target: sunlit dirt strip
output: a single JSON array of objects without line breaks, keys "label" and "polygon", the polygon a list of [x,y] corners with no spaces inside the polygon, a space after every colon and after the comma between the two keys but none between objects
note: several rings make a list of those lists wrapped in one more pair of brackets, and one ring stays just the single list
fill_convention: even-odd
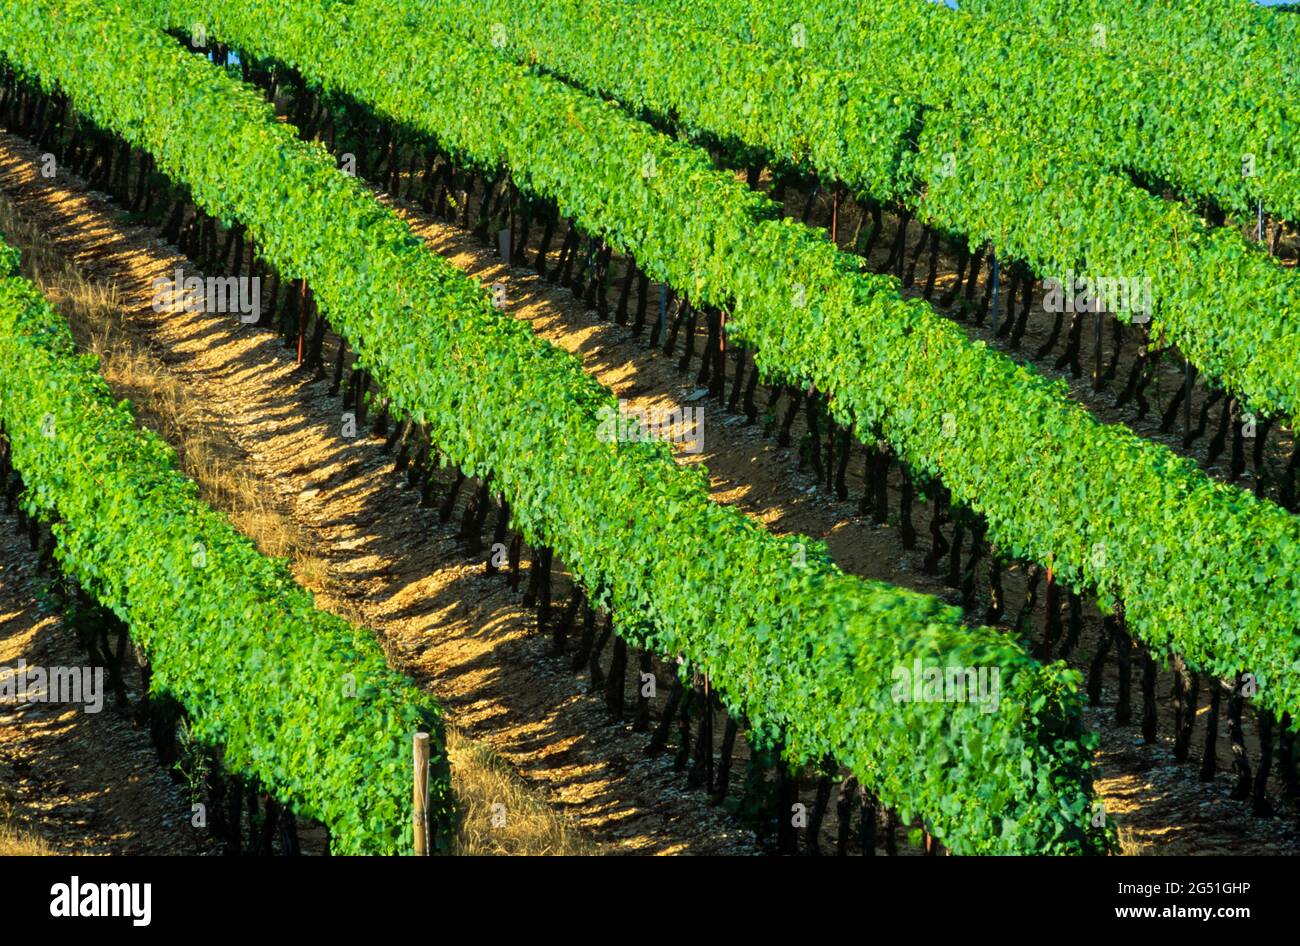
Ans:
[{"label": "sunlit dirt strip", "polygon": [[[43,703],[0,703],[0,822],[39,837],[53,853],[94,854],[196,854],[206,850],[205,832],[191,829],[192,803],[159,763],[145,728],[137,726],[107,693],[98,713],[88,713],[78,706]],[[15,517],[0,515],[0,668],[14,668],[21,659],[30,667],[86,667],[90,659],[79,649],[74,631],[50,610],[43,593],[50,576],[36,574],[37,557],[26,538],[15,533]],[[135,683],[136,674],[127,672],[127,683]]]},{"label": "sunlit dirt strip", "polygon": [[0,161],[4,190],[24,217],[38,220],[49,237],[87,276],[115,282],[128,325],[148,341],[206,409],[203,421],[225,431],[246,454],[248,467],[270,485],[288,515],[315,537],[314,558],[328,563],[316,592],[318,605],[375,629],[391,663],[426,686],[445,703],[459,728],[487,742],[609,852],[670,853],[754,853],[750,835],[698,792],[687,792],[683,775],[672,770],[671,756],[644,757],[641,737],[629,738],[609,719],[599,696],[586,696],[584,680],[542,659],[547,643],[528,632],[533,619],[500,577],[486,578],[480,561],[468,561],[454,536],[456,522],[440,527],[435,510],[418,508],[418,495],[404,488],[378,438],[343,438],[340,401],[325,394],[329,382],[311,383],[298,374],[272,334],[242,326],[233,318],[199,314],[158,316],[151,308],[153,278],[170,276],[178,265],[197,273],[186,259],[141,228],[115,225],[112,207],[64,177],[48,182],[36,175],[31,150],[7,137]]},{"label": "sunlit dirt strip", "polygon": [[[711,470],[715,499],[734,503],[778,532],[795,530],[826,538],[841,565],[855,573],[899,582],[927,592],[952,595],[939,581],[918,571],[925,543],[916,552],[903,552],[892,529],[877,527],[853,515],[861,483],[856,456],[851,484],[855,496],[848,503],[829,499],[808,475],[797,473],[794,451],[779,450],[755,430],[742,428],[710,401],[693,404],[706,409],[704,460]],[[578,353],[595,377],[637,406],[668,408],[693,388],[666,358],[646,353],[639,343],[628,341],[626,330],[596,323],[571,296],[520,270],[508,271],[473,239],[445,224],[402,210],[420,233],[459,267],[482,279],[507,282],[510,312],[530,321],[544,338]],[[1251,848],[1276,848],[1278,823],[1257,823],[1245,813],[1245,804],[1223,800],[1225,777],[1210,787],[1197,785],[1191,768],[1172,766],[1162,759],[1161,779],[1146,777],[1155,759],[1149,748],[1133,747],[1133,730],[1104,726],[1104,710],[1091,714],[1105,734],[1102,790],[1113,813],[1123,813],[1137,843],[1164,844],[1174,832],[1180,850],[1232,847],[1248,838]],[[348,491],[335,481],[350,476],[328,458],[319,467],[313,459],[284,470],[259,432],[270,428],[247,416],[242,403],[232,414],[243,439],[258,463],[282,467],[273,477],[299,516],[328,528],[341,528],[327,517],[345,500],[349,508],[369,494],[353,480]],[[367,601],[402,621],[402,605],[423,600],[427,591],[416,578],[403,590],[398,577],[411,575],[409,560],[388,558],[383,551],[392,546],[383,539],[364,540],[340,531],[339,552],[374,550],[369,559],[351,560],[346,554],[331,567],[331,591],[353,608]],[[437,693],[443,695],[440,677],[454,676],[464,689],[503,687],[496,659],[483,660],[480,642],[461,642],[463,634],[437,648],[439,656],[464,663],[454,674],[431,672]],[[82,221],[103,233],[103,206],[97,206],[92,223],[82,205],[56,211],[68,231],[51,234],[81,256],[97,254],[83,241]],[[415,508],[414,500],[406,497],[385,538],[416,543],[433,531],[428,512]],[[520,725],[515,732],[520,745],[536,730],[543,738],[506,755],[532,775],[529,766],[545,765],[539,754],[568,751],[542,729]],[[214,384],[226,380],[225,356],[193,351],[194,339],[184,335],[181,349],[203,363],[198,369],[183,361],[176,366]],[[380,631],[404,668],[429,664],[406,637],[392,635],[362,608],[363,617]],[[1212,803],[1218,817],[1198,826],[1194,838],[1172,827],[1186,804]],[[247,351],[230,383],[242,388],[253,375],[283,377],[284,365],[255,369]],[[19,181],[31,182],[33,171],[18,161],[3,161],[4,187],[13,194]],[[517,610],[507,597],[496,612],[476,609],[485,628],[498,619],[519,623]],[[245,346],[274,349],[272,337],[235,332],[221,323],[221,338],[242,338]],[[325,413],[337,429],[338,402],[320,398],[318,388],[312,403],[312,420]],[[471,702],[467,717],[485,725],[500,708]],[[467,621],[465,600],[447,605],[446,616],[460,625]],[[476,565],[462,567],[459,579],[483,587]],[[157,326],[158,340],[171,349],[174,330],[170,324]],[[1018,600],[1019,579],[1008,573],[1007,590],[1013,609]],[[312,493],[326,479],[332,504],[316,506],[321,494]],[[385,465],[382,458],[363,462],[366,478]],[[925,505],[919,503],[914,515],[918,529],[924,536]],[[156,319],[146,306],[135,315],[142,325]],[[1154,791],[1165,804],[1156,810],[1144,804]],[[278,386],[281,399],[301,382],[287,381]],[[392,602],[381,602],[380,585],[394,588]],[[58,208],[71,194],[40,201]],[[669,781],[663,788],[670,793],[681,793],[681,783]],[[168,254],[154,243],[147,255]],[[274,400],[289,417],[296,409]],[[627,754],[630,745],[624,741],[613,751]],[[304,486],[295,495],[285,479]],[[608,719],[598,712],[598,725],[608,727]],[[572,681],[562,681],[567,694],[573,693]],[[490,582],[485,588],[489,596],[499,585]],[[47,207],[35,211],[46,217],[52,211]],[[168,273],[174,264],[164,263],[160,270]],[[282,434],[275,440],[295,445]]]}]

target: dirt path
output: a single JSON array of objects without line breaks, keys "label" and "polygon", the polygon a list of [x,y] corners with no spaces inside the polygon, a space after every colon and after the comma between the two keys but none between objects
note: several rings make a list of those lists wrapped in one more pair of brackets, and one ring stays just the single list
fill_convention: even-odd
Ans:
[{"label": "dirt path", "polygon": [[[273,336],[204,316],[156,316],[148,306],[150,279],[170,273],[179,259],[149,231],[123,226],[111,205],[87,198],[66,178],[56,186],[36,179],[23,143],[5,138],[0,156],[0,186],[86,270],[117,284],[134,325],[210,407],[212,423],[222,425],[247,454],[249,465],[272,485],[289,514],[316,534],[328,574],[318,589],[323,606],[361,619],[378,631],[395,665],[428,683],[472,734],[483,737],[598,837],[631,850],[749,850],[733,824],[702,805],[664,758],[646,760],[565,667],[544,658],[541,644],[525,632],[531,620],[499,579],[487,579],[430,510],[423,510],[386,470],[388,461],[374,439],[341,439],[338,401],[297,376]],[[735,504],[776,532],[798,531],[826,540],[840,566],[859,575],[892,581],[957,602],[957,593],[919,568],[925,550],[903,551],[893,526],[878,526],[856,513],[862,486],[860,455],[850,469],[850,500],[838,500],[799,468],[797,457],[706,399],[691,404],[705,410],[705,453],[682,461],[707,463],[716,500]],[[1206,786],[1188,768],[1169,764],[1167,751],[1133,746],[1135,727],[1106,726],[1106,704],[1089,714],[1104,736],[1101,789],[1109,810],[1127,823],[1133,843],[1168,850],[1297,848],[1294,835],[1244,815],[1246,803],[1226,802],[1226,775]],[[458,267],[485,281],[506,281],[512,314],[530,321],[542,337],[580,355],[588,371],[635,406],[665,410],[696,390],[669,359],[630,339],[627,329],[596,321],[571,295],[522,270],[508,270],[475,240],[449,225],[401,207],[417,231]],[[1014,612],[1023,583],[1013,572],[1006,584]],[[1211,807],[1213,818],[1194,819],[1196,806]],[[926,507],[918,503],[914,521],[922,532]]]}]

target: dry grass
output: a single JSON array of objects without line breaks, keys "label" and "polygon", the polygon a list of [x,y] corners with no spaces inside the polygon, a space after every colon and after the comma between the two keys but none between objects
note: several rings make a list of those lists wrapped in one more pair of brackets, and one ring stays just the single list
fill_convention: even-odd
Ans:
[{"label": "dry grass", "polygon": [[1138,840],[1133,829],[1121,826],[1118,833],[1118,838],[1121,856],[1140,856],[1149,855],[1156,852],[1150,845]]},{"label": "dry grass", "polygon": [[599,853],[595,843],[570,825],[565,817],[548,806],[538,793],[523,782],[498,755],[482,742],[468,739],[450,727],[447,734],[447,747],[451,765],[453,789],[461,808],[461,821],[456,842],[456,854],[471,856],[500,855],[590,855]]},{"label": "dry grass", "polygon": [[[13,806],[5,798],[4,785],[0,783],[0,857],[17,856],[47,856],[57,854],[42,837],[17,826]],[[12,773],[7,769],[2,773],[7,777],[11,777]]]},{"label": "dry grass", "polygon": [[[198,484],[202,498],[210,505],[226,512],[235,528],[255,542],[264,554],[286,558],[299,584],[320,592],[328,580],[328,562],[312,553],[313,543],[297,524],[277,510],[260,482],[240,468],[240,453],[204,416],[177,376],[139,340],[131,336],[123,324],[121,303],[113,287],[89,280],[56,250],[44,235],[15,214],[9,202],[0,197],[0,232],[24,251],[25,273],[68,319],[79,345],[99,357],[101,372],[117,395],[132,399],[140,423],[160,434],[177,452],[182,469]],[[462,855],[581,855],[598,853],[594,842],[547,804],[542,795],[523,781],[489,746],[448,729],[453,788],[462,815],[454,853]],[[50,853],[41,841],[0,825],[0,853]]]},{"label": "dry grass", "polygon": [[0,824],[0,857],[17,856],[49,856],[56,853],[40,837],[20,831],[8,825]]}]

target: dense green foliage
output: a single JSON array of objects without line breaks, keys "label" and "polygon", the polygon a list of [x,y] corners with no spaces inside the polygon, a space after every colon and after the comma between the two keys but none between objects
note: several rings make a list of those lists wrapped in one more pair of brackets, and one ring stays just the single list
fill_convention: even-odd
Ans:
[{"label": "dense green foliage", "polygon": [[[40,0],[0,11],[0,48],[13,64],[155,156],[159,170],[186,184],[209,212],[245,222],[263,254],[288,277],[307,279],[334,326],[344,333],[400,411],[427,425],[439,450],[471,475],[488,476],[510,503],[514,522],[532,542],[545,541],[588,588],[594,601],[618,614],[620,633],[706,672],[731,709],[746,716],[762,738],[783,740],[790,758],[807,762],[833,755],[906,819],[918,814],[954,852],[1084,852],[1105,847],[1108,833],[1090,826],[1088,762],[1093,740],[1081,732],[1077,676],[1059,664],[1042,668],[1012,640],[988,628],[964,628],[958,611],[930,597],[846,576],[809,540],[774,538],[734,510],[711,504],[702,472],[677,466],[663,443],[605,441],[599,431],[601,411],[616,404],[570,355],[539,341],[529,326],[495,310],[482,290],[431,251],[315,145],[303,143],[251,92],[160,33],[144,30],[90,0]],[[1001,701],[993,713],[978,704],[895,701],[893,671],[917,660],[929,667],[996,667],[1001,673]]]},{"label": "dense green foliage", "polygon": [[311,595],[298,587],[282,561],[265,558],[223,518],[200,502],[194,484],[177,471],[172,448],[136,423],[128,401],[115,402],[92,357],[77,354],[67,325],[29,282],[13,274],[18,252],[0,242],[0,415],[15,467],[25,479],[24,508],[53,522],[62,568],[130,625],[132,636],[150,658],[152,688],[173,695],[191,715],[191,730],[200,741],[223,747],[226,768],[255,777],[281,802],[328,825],[335,853],[397,853],[411,851],[411,736],[417,729],[432,732],[431,822],[444,843],[453,821],[441,712],[432,699],[390,670],[372,634],[314,609]]},{"label": "dense green foliage", "polygon": [[1208,226],[1178,202],[1161,200],[1132,185],[1127,178],[1062,160],[1024,138],[994,130],[998,125],[965,123],[959,114],[930,111],[916,168],[927,184],[916,209],[919,218],[956,231],[984,236],[1002,253],[1027,262],[1035,272],[1061,280],[1068,271],[1148,282],[1153,303],[1148,325],[1157,344],[1176,344],[1182,355],[1254,411],[1290,420],[1300,408],[1300,279],[1294,270],[1280,267],[1261,246],[1245,242],[1234,229]]},{"label": "dense green foliage", "polygon": [[[1157,653],[1179,652],[1193,667],[1226,676],[1248,669],[1260,681],[1259,704],[1300,715],[1300,522],[1275,505],[1209,479],[1193,464],[1119,426],[1103,425],[1069,399],[1067,388],[986,349],[922,303],[901,301],[895,280],[863,274],[861,263],[797,222],[772,218],[769,204],[695,150],[655,134],[610,105],[421,26],[423,5],[413,0],[373,0],[333,6],[299,2],[276,7],[235,0],[139,0],[149,10],[166,5],[173,24],[204,22],[212,36],[293,64],[312,81],[355,96],[401,124],[434,136],[448,149],[487,167],[509,166],[522,186],[557,201],[561,209],[697,301],[728,309],[728,333],[757,349],[756,360],[769,376],[814,385],[829,396],[833,415],[866,440],[882,435],[915,472],[941,477],[957,501],[987,518],[990,538],[1003,553],[1052,564],[1062,581],[1123,598],[1130,628]],[[655,174],[642,174],[651,155]]]},{"label": "dense green foliage", "polygon": [[920,117],[920,106],[882,84],[858,75],[806,68],[804,62],[697,27],[689,18],[662,15],[659,4],[631,4],[617,0],[452,0],[418,7],[425,28],[462,35],[481,46],[489,45],[575,80],[592,90],[615,96],[629,108],[673,116],[683,127],[735,143],[760,147],[778,161],[806,166],[884,201],[900,197],[910,181],[905,164]]},{"label": "dense green foliage", "polygon": [[[1250,0],[965,0],[960,8],[1078,51],[1134,78],[1145,75],[1157,79],[1160,94],[1173,90],[1181,93],[1176,100],[1150,101],[1153,106],[1176,110],[1199,98],[1210,100],[1211,118],[1228,96],[1249,113],[1254,128],[1264,136],[1244,139],[1237,150],[1259,154],[1262,145],[1274,149],[1288,145],[1272,141],[1276,135],[1294,138],[1300,115],[1300,19],[1279,14],[1280,7],[1266,8]],[[1295,205],[1279,199],[1280,193],[1264,189],[1259,192],[1267,208],[1295,221]],[[1230,208],[1249,214],[1253,209],[1247,204],[1226,204],[1221,196],[1215,198]],[[1275,151],[1275,160],[1294,160],[1292,151]]]},{"label": "dense green foliage", "polygon": [[1073,148],[1116,172],[1135,171],[1156,187],[1166,183],[1185,197],[1209,199],[1228,210],[1253,214],[1260,199],[1266,211],[1300,220],[1300,140],[1295,133],[1297,113],[1280,101],[1263,102],[1261,82],[1241,83],[1190,59],[1167,61],[1154,70],[1133,60],[1107,57],[1090,48],[1070,46],[1008,25],[1000,18],[977,16],[928,0],[857,3],[829,0],[692,0],[678,5],[710,31],[752,39],[771,48],[786,50],[830,68],[862,72],[927,106],[952,106],[971,114],[997,114],[1033,142]]},{"label": "dense green foliage", "polygon": [[424,27],[490,43],[515,59],[537,63],[631,108],[676,117],[687,129],[762,149],[773,158],[798,165],[881,203],[900,199],[924,222],[977,243],[991,241],[999,255],[1029,262],[1041,276],[1063,279],[1067,271],[1151,281],[1153,335],[1175,344],[1198,367],[1261,413],[1293,416],[1300,407],[1300,278],[1228,229],[1211,228],[1181,204],[1160,200],[1122,176],[1091,166],[1072,140],[1061,144],[1030,139],[995,115],[950,108],[920,109],[884,86],[874,72],[851,73],[831,70],[792,49],[777,51],[701,29],[670,0],[442,0],[420,8]]},{"label": "dense green foliage", "polygon": [[1063,43],[1070,43],[1129,59],[1151,70],[1161,69],[1170,64],[1193,63],[1201,69],[1221,74],[1226,80],[1248,82],[1255,91],[1270,94],[1281,86],[1294,95],[1300,82],[1300,64],[1296,63],[1300,24],[1295,18],[1277,15],[1295,5],[1265,7],[1251,0],[964,0],[960,8],[969,13],[988,14]]}]

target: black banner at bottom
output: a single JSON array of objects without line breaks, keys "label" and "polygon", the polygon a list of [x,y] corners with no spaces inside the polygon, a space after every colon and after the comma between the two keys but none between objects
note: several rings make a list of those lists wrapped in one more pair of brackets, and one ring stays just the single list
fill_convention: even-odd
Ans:
[{"label": "black banner at bottom", "polygon": [[[456,912],[503,929],[530,927],[574,906],[585,925],[605,913],[616,923],[622,913],[694,905],[708,915],[732,896],[743,909],[721,912],[729,926],[747,915],[764,924],[785,910],[805,921],[824,911],[837,914],[849,903],[867,906],[872,917],[925,915],[949,928],[967,915],[973,924],[987,922],[991,913],[1019,921],[1050,920],[1083,930],[1139,924],[1202,923],[1208,932],[1258,920],[1283,921],[1293,913],[1291,862],[1284,858],[874,858],[856,863],[846,858],[736,858],[723,865],[705,858],[621,858],[600,863],[593,859],[342,858],[53,858],[0,858],[0,900],[9,916],[32,924],[110,929],[127,936],[232,922],[258,933],[276,931],[339,933],[397,922],[449,921]],[[636,891],[657,892],[648,903]]]}]

